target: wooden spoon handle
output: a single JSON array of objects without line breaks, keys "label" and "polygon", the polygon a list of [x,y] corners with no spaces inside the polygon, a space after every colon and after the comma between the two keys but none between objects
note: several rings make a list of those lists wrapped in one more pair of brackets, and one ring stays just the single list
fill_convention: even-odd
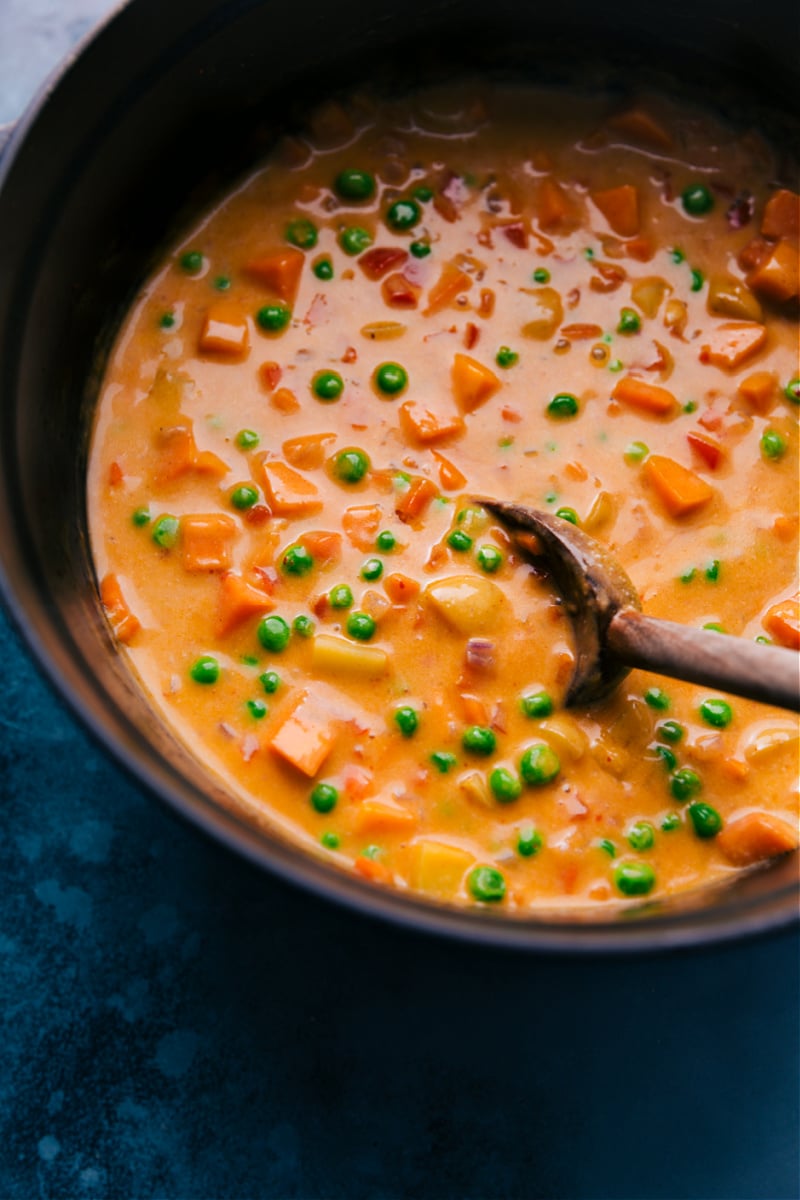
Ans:
[{"label": "wooden spoon handle", "polygon": [[792,650],[760,644],[708,630],[694,629],[675,623],[646,616],[635,610],[626,608],[619,611],[608,625],[608,645],[614,656],[629,666],[647,669],[672,677],[714,687],[730,693],[800,712],[800,656]]}]

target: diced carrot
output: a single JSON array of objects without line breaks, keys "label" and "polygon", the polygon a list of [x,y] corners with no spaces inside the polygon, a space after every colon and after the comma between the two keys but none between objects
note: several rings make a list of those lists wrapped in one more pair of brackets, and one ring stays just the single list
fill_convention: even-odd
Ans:
[{"label": "diced carrot", "polygon": [[390,574],[384,577],[383,584],[385,591],[394,604],[403,604],[415,598],[419,594],[420,586],[418,582],[412,578],[398,572]]},{"label": "diced carrot", "polygon": [[494,291],[489,288],[482,288],[480,292],[480,300],[478,310],[478,314],[482,317],[490,317],[494,311],[496,297]]},{"label": "diced carrot", "polygon": [[800,233],[800,195],[787,189],[778,189],[766,203],[762,219],[761,231],[766,237],[775,238],[797,238]]},{"label": "diced carrot", "polygon": [[287,388],[283,387],[278,389],[272,394],[271,403],[273,407],[284,413],[292,413],[300,410],[300,405],[293,391]]},{"label": "diced carrot", "polygon": [[561,186],[550,177],[546,177],[539,186],[536,198],[535,208],[539,226],[544,230],[555,230],[564,228],[574,221],[574,212],[566,194]]},{"label": "diced carrot", "polygon": [[677,407],[677,401],[674,395],[666,389],[631,376],[627,376],[617,382],[612,392],[612,398],[635,409],[660,416],[670,415]]},{"label": "diced carrot", "polygon": [[280,298],[290,303],[294,301],[298,289],[305,258],[304,254],[298,249],[287,247],[278,249],[245,264],[244,269],[246,274],[272,291]]},{"label": "diced carrot", "polygon": [[300,535],[299,541],[317,562],[321,563],[338,561],[341,556],[342,538],[339,533],[327,531],[306,531]]},{"label": "diced carrot", "polygon": [[100,583],[99,588],[101,602],[113,631],[119,641],[128,644],[141,627],[140,621],[131,611],[124,598],[118,578],[115,574],[107,574]]},{"label": "diced carrot", "polygon": [[446,490],[461,490],[467,485],[467,478],[453,463],[436,451],[431,452],[438,466],[441,487]]},{"label": "diced carrot", "polygon": [[108,482],[111,487],[117,487],[124,481],[124,474],[120,465],[117,461],[113,461],[110,465],[108,475]]},{"label": "diced carrot", "polygon": [[463,342],[466,349],[472,349],[480,338],[480,328],[473,322],[468,322],[465,327]]},{"label": "diced carrot", "polygon": [[762,623],[765,629],[782,645],[791,649],[800,650],[800,598],[794,597],[780,602],[772,606],[765,615]]},{"label": "diced carrot", "polygon": [[399,414],[401,427],[409,441],[417,441],[428,444],[464,433],[464,421],[456,414],[437,414],[419,401],[408,401],[400,406]]},{"label": "diced carrot", "polygon": [[210,476],[216,478],[221,478],[228,473],[229,469],[226,463],[212,451],[197,451],[194,462],[193,467],[198,474]]},{"label": "diced carrot", "polygon": [[781,303],[797,297],[800,289],[800,257],[796,243],[784,238],[777,243],[768,257],[746,277],[749,286],[771,300]]},{"label": "diced carrot", "polygon": [[529,240],[528,229],[523,221],[519,220],[500,226],[501,231],[510,243],[520,249],[528,249]]},{"label": "diced carrot", "polygon": [[602,327],[596,324],[588,323],[575,323],[562,326],[561,335],[571,341],[576,340],[596,339],[602,335]]},{"label": "diced carrot", "polygon": [[355,830],[361,834],[369,832],[408,832],[416,826],[418,818],[410,809],[390,799],[370,798],[362,801],[357,808],[353,822]]},{"label": "diced carrot", "polygon": [[624,268],[617,264],[593,260],[591,265],[597,274],[590,281],[590,289],[601,294],[608,294],[618,289],[627,278],[627,273]]},{"label": "diced carrot", "polygon": [[260,365],[258,372],[259,381],[264,388],[269,391],[273,391],[278,385],[282,376],[282,368],[277,362],[271,361],[266,361]]},{"label": "diced carrot", "polygon": [[423,477],[416,477],[408,488],[402,495],[396,504],[395,511],[399,519],[405,523],[410,523],[423,515],[428,506],[438,493],[438,489],[431,479]]},{"label": "diced carrot", "polygon": [[643,464],[644,473],[671,516],[677,518],[683,517],[700,509],[713,498],[713,489],[692,471],[669,458],[658,455],[650,455]]},{"label": "diced carrot", "polygon": [[156,475],[160,481],[171,481],[181,477],[193,469],[197,454],[197,450],[191,426],[182,425],[160,429],[157,440],[158,452]]},{"label": "diced carrot", "polygon": [[624,238],[634,238],[639,232],[640,225],[638,189],[634,185],[627,184],[613,188],[591,193],[592,201],[606,219],[612,231]]},{"label": "diced carrot", "polygon": [[308,777],[313,778],[333,749],[338,736],[330,713],[321,700],[307,690],[303,689],[271,737],[270,744],[272,750]]},{"label": "diced carrot", "polygon": [[771,250],[771,243],[760,237],[754,237],[742,248],[737,257],[737,261],[742,270],[746,272],[751,272],[761,265],[769,257]]},{"label": "diced carrot", "polygon": [[374,883],[387,884],[391,883],[392,879],[392,875],[386,865],[365,855],[358,855],[354,861],[354,868],[360,875]]},{"label": "diced carrot", "polygon": [[185,570],[192,573],[226,571],[230,568],[232,547],[237,531],[236,523],[227,515],[215,513],[187,515],[181,519],[181,554],[182,564]]},{"label": "diced carrot", "polygon": [[635,108],[617,114],[610,119],[609,124],[612,128],[624,134],[637,143],[657,149],[670,149],[673,145],[672,135],[646,110]]},{"label": "diced carrot", "polygon": [[[654,240],[644,235],[640,235],[629,239],[624,242],[621,247],[622,254],[639,262],[648,262],[654,257],[656,246]],[[611,250],[606,250],[609,255]]]},{"label": "diced carrot", "polygon": [[798,832],[786,821],[771,814],[760,812],[751,812],[729,821],[717,837],[716,843],[722,854],[735,866],[745,866],[795,850],[798,845]]},{"label": "diced carrot", "polygon": [[237,306],[222,300],[207,310],[199,339],[200,352],[223,355],[229,357],[240,357],[245,354],[249,347],[249,333],[247,321]]},{"label": "diced carrot", "polygon": [[307,470],[318,468],[323,464],[325,457],[325,446],[327,442],[334,441],[337,436],[333,433],[318,433],[305,435],[289,439],[282,444],[282,452],[286,460],[294,467]]},{"label": "diced carrot", "polygon": [[266,591],[248,582],[241,576],[233,572],[226,572],[220,579],[216,624],[219,635],[224,636],[252,617],[262,615],[270,611],[274,606],[274,600]]},{"label": "diced carrot", "polygon": [[705,435],[692,431],[687,434],[687,440],[690,446],[710,469],[714,470],[718,467],[724,456],[724,451],[721,445],[713,439]]},{"label": "diced carrot", "polygon": [[773,371],[758,371],[749,375],[738,384],[737,391],[748,403],[753,409],[762,414],[767,414],[773,406],[777,391],[777,377]]},{"label": "diced carrot", "polygon": [[782,541],[788,542],[794,540],[798,535],[800,528],[800,517],[796,514],[789,516],[783,514],[776,517],[773,523],[773,531],[778,538]]},{"label": "diced carrot", "polygon": [[467,724],[489,726],[489,714],[483,701],[473,694],[461,693],[459,697],[461,704],[461,710],[463,721]]},{"label": "diced carrot", "polygon": [[459,353],[455,355],[451,375],[453,393],[460,408],[465,412],[472,412],[493,396],[502,386],[501,380],[487,367],[469,356]]},{"label": "diced carrot", "polygon": [[262,456],[257,462],[264,493],[271,510],[276,516],[293,516],[308,515],[319,510],[323,506],[316,485],[281,460],[267,458]]},{"label": "diced carrot", "polygon": [[382,515],[381,508],[377,505],[366,505],[347,508],[344,512],[342,518],[342,524],[345,534],[354,546],[364,552],[375,548],[375,538],[378,531]]},{"label": "diced carrot", "polygon": [[438,280],[429,291],[427,306],[423,311],[423,316],[428,317],[441,311],[452,304],[458,295],[462,294],[470,289],[472,285],[472,278],[453,262],[446,262]]},{"label": "diced carrot", "polygon": [[718,325],[708,336],[710,340],[702,345],[699,356],[701,361],[726,369],[735,369],[759,351],[765,343],[767,335],[766,329],[762,324],[750,322],[729,322]]},{"label": "diced carrot", "polygon": [[381,288],[383,299],[388,306],[396,308],[416,308],[418,304],[418,298],[421,289],[413,285],[402,273],[396,272],[387,276],[383,281]]},{"label": "diced carrot", "polygon": [[347,765],[342,773],[343,788],[349,799],[360,800],[370,791],[374,781],[373,772],[355,762]]},{"label": "diced carrot", "polygon": [[390,271],[400,269],[408,260],[408,252],[400,247],[374,247],[359,257],[358,264],[368,278],[376,281]]},{"label": "diced carrot", "polygon": [[566,464],[564,469],[569,478],[578,482],[584,482],[588,477],[588,472],[584,464],[576,460],[574,460]]}]

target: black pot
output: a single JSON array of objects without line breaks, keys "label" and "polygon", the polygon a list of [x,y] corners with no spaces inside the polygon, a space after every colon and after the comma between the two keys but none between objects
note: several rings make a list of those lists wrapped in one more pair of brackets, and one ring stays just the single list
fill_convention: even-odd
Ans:
[{"label": "black pot", "polygon": [[[429,0],[403,7],[371,0],[308,3],[301,12],[271,0],[132,0],[97,33],[32,106],[6,145],[0,173],[0,586],[10,613],[45,673],[95,735],[134,775],[194,823],[258,863],[331,899],[416,927],[495,944],[562,950],[627,950],[691,944],[775,928],[798,918],[797,855],[727,886],[628,911],[621,919],[544,921],[444,909],[407,896],[384,892],[312,859],[295,846],[242,825],[220,805],[218,787],[155,717],[116,652],[99,606],[87,542],[84,478],[91,413],[107,346],[133,294],[179,221],[257,151],[304,97],[398,68],[416,72],[429,46],[446,47],[446,63],[506,63],[537,78],[564,70],[593,75],[601,58],[622,80],[638,69],[649,79],[663,70],[702,90],[765,106],[778,131],[796,109],[798,10],[791,0],[752,6],[748,0],[638,1],[617,17],[588,0],[563,0],[558,6],[515,0]],[[231,127],[249,131],[234,145],[224,139]]]}]

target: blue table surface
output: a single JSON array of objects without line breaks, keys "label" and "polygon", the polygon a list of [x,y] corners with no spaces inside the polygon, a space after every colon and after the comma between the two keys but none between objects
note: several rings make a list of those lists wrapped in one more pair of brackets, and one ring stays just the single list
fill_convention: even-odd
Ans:
[{"label": "blue table surface", "polygon": [[[176,820],[100,752],[42,682],[15,635],[0,616],[4,661],[0,716],[1,859],[0,982],[4,1028],[0,1066],[0,1198],[36,1197],[266,1197],[573,1198],[789,1198],[798,1196],[798,1010],[800,961],[797,932],[691,953],[603,962],[514,956],[411,935],[339,910],[265,876]],[[111,6],[107,0],[0,0],[0,121],[14,119],[55,60]]]}]

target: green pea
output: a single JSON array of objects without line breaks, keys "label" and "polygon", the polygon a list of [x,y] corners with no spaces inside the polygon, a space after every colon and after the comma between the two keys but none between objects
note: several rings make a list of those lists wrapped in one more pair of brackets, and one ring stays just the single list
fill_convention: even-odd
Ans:
[{"label": "green pea", "polygon": [[685,188],[681,196],[682,205],[686,213],[693,216],[702,216],[708,214],[714,206],[714,198],[708,187],[701,183],[693,183]]},{"label": "green pea", "polygon": [[260,437],[255,431],[247,429],[242,429],[236,436],[236,443],[239,448],[243,450],[248,450],[256,448],[260,442]]},{"label": "green pea", "polygon": [[176,317],[174,313],[169,311],[162,314],[159,319],[159,326],[163,329],[168,330],[174,327],[176,323]]},{"label": "green pea", "polygon": [[562,419],[574,417],[578,413],[579,407],[578,400],[574,395],[565,393],[555,395],[546,408],[548,415],[558,419]]},{"label": "green pea", "polygon": [[638,314],[631,308],[624,307],[621,311],[620,319],[617,328],[617,332],[624,335],[630,335],[640,332],[641,328],[641,320]]},{"label": "green pea", "polygon": [[710,582],[718,582],[721,571],[721,564],[719,560],[712,560],[706,567],[704,571],[705,578]]},{"label": "green pea", "polygon": [[661,689],[657,687],[650,687],[644,694],[645,701],[649,707],[659,711],[663,711],[669,708],[670,704],[669,696]]},{"label": "green pea", "polygon": [[465,552],[472,548],[473,543],[473,539],[462,530],[457,529],[451,531],[448,535],[446,540],[449,546],[454,550],[458,552]]},{"label": "green pea", "polygon": [[692,768],[684,767],[674,772],[670,780],[670,790],[675,799],[681,802],[688,800],[701,790],[702,782],[698,774]]},{"label": "green pea", "polygon": [[257,636],[262,646],[267,650],[278,653],[283,651],[288,644],[291,632],[288,623],[281,617],[274,614],[262,618],[257,628]]},{"label": "green pea", "polygon": [[501,902],[504,898],[506,893],[506,885],[505,880],[501,872],[495,868],[488,866],[480,866],[473,869],[468,876],[467,885],[470,893],[477,901],[489,903]]},{"label": "green pea", "polygon": [[681,819],[678,813],[668,813],[663,820],[660,827],[663,832],[672,832],[681,827],[682,823]]},{"label": "green pea", "polygon": [[282,556],[281,563],[282,568],[285,573],[295,575],[304,575],[314,567],[314,559],[305,546],[298,542],[288,547]]},{"label": "green pea", "polygon": [[377,558],[370,558],[363,565],[360,572],[361,578],[370,582],[378,580],[382,576],[383,570],[383,564],[381,560]]},{"label": "green pea", "polygon": [[154,542],[163,549],[171,549],[176,545],[179,534],[180,523],[178,517],[166,514],[158,518],[154,524],[151,535]]},{"label": "green pea", "polygon": [[682,264],[685,260],[685,254],[680,248],[674,248],[670,251],[670,255],[674,264]]},{"label": "green pea", "polygon": [[668,720],[659,724],[656,728],[658,735],[664,738],[669,742],[674,744],[680,742],[683,737],[685,732],[684,727],[674,720]]},{"label": "green pea", "polygon": [[549,694],[544,691],[529,693],[520,698],[520,710],[527,717],[533,719],[540,719],[551,715],[553,708],[553,701]]},{"label": "green pea", "polygon": [[616,373],[623,369],[624,363],[618,358],[614,358],[609,361],[608,368],[611,371]]},{"label": "green pea", "polygon": [[630,897],[646,895],[650,893],[655,885],[656,879],[654,870],[649,864],[643,863],[630,862],[620,864],[614,872],[614,883],[621,894]]},{"label": "green pea", "polygon": [[347,254],[351,256],[359,255],[372,245],[373,238],[370,232],[361,227],[349,226],[342,230],[338,237],[338,242],[342,250]]},{"label": "green pea", "polygon": [[376,547],[384,553],[389,552],[396,546],[396,539],[393,533],[389,531],[381,531],[376,538]]},{"label": "green pea", "polygon": [[134,526],[141,527],[147,525],[151,519],[151,515],[148,507],[143,506],[134,510],[131,519]]},{"label": "green pea", "polygon": [[800,376],[791,379],[784,388],[784,396],[791,402],[795,404],[800,404]]},{"label": "green pea", "polygon": [[341,171],[337,176],[334,182],[334,189],[341,198],[354,201],[363,201],[368,200],[374,195],[376,187],[374,177],[366,171],[354,168],[349,168]]},{"label": "green pea", "polygon": [[504,369],[507,369],[515,365],[519,361],[519,356],[518,352],[512,350],[507,346],[501,346],[496,354],[495,359],[498,366]]},{"label": "green pea", "polygon": [[496,736],[490,728],[474,725],[464,730],[462,737],[462,745],[466,751],[484,756],[488,756],[494,752],[496,747]]},{"label": "green pea", "polygon": [[362,612],[354,612],[348,617],[346,628],[349,635],[361,641],[367,641],[374,635],[376,627],[376,622],[369,614]]},{"label": "green pea", "polygon": [[344,382],[342,378],[337,372],[330,370],[322,370],[315,373],[312,379],[311,389],[316,398],[324,402],[332,402],[338,400],[344,388]]},{"label": "green pea", "polygon": [[697,836],[703,839],[709,839],[714,837],[721,831],[723,824],[720,814],[708,803],[698,801],[689,805],[687,810]]},{"label": "green pea", "polygon": [[398,231],[405,231],[418,224],[422,216],[421,208],[416,201],[408,199],[400,199],[391,204],[387,211],[386,216],[387,223],[394,229]]},{"label": "green pea", "polygon": [[234,488],[230,495],[230,502],[237,510],[246,510],[252,507],[258,501],[258,493],[255,487],[247,484],[243,484]]},{"label": "green pea", "polygon": [[306,615],[300,614],[294,618],[292,625],[294,632],[299,636],[306,639],[313,636],[315,625],[314,621]]},{"label": "green pea", "polygon": [[329,594],[329,602],[334,609],[346,609],[352,607],[353,601],[353,594],[351,588],[346,584],[342,584],[334,587]]},{"label": "green pea", "polygon": [[524,752],[520,761],[520,773],[525,783],[532,786],[541,786],[553,781],[559,773],[561,764],[555,752],[547,744],[537,744],[530,747]]},{"label": "green pea", "polygon": [[330,812],[335,808],[339,798],[338,789],[334,786],[324,782],[320,782],[313,789],[310,796],[310,802],[315,811],[321,814],[326,814]]},{"label": "green pea", "polygon": [[340,845],[340,837],[334,832],[327,831],[321,835],[320,843],[327,849],[334,850],[338,849]]},{"label": "green pea", "polygon": [[579,526],[579,520],[577,512],[572,507],[561,507],[556,510],[555,515],[562,519],[567,521],[575,526]]},{"label": "green pea", "polygon": [[420,259],[428,256],[431,252],[431,246],[425,241],[418,240],[412,242],[409,247],[411,254],[415,257]]},{"label": "green pea", "polygon": [[373,378],[376,388],[385,395],[393,396],[402,393],[408,385],[408,373],[400,364],[393,362],[386,362],[379,365],[373,373]]},{"label": "green pea", "polygon": [[210,685],[216,683],[220,674],[220,667],[217,659],[209,655],[204,655],[197,658],[191,666],[189,674],[193,681],[199,684],[206,685]]},{"label": "green pea", "polygon": [[334,474],[341,482],[350,483],[358,483],[364,478],[370,468],[370,460],[365,452],[357,448],[347,448],[336,454],[333,466]]},{"label": "green pea", "polygon": [[627,461],[633,463],[641,462],[649,453],[649,449],[647,445],[640,441],[634,441],[627,446],[624,452],[624,456]]},{"label": "green pea", "polygon": [[286,240],[291,244],[302,249],[311,249],[317,244],[318,234],[316,226],[309,220],[305,218],[297,218],[289,223],[286,228]]},{"label": "green pea", "polygon": [[334,272],[333,266],[331,260],[326,256],[317,260],[312,266],[312,270],[315,277],[322,281],[328,281],[333,278]]},{"label": "green pea", "polygon": [[700,291],[703,285],[704,279],[703,273],[699,269],[693,268],[691,271],[691,281],[690,290],[695,293]]},{"label": "green pea", "polygon": [[256,314],[256,322],[262,330],[269,333],[277,333],[283,331],[287,326],[291,318],[291,310],[288,305],[281,301],[276,301],[260,308]]},{"label": "green pea", "polygon": [[274,694],[277,690],[281,683],[280,676],[274,670],[268,670],[260,675],[259,679],[266,694]]},{"label": "green pea", "polygon": [[533,275],[533,280],[539,284],[545,284],[549,282],[551,277],[550,273],[546,268],[540,267],[534,270]]},{"label": "green pea", "polygon": [[497,548],[489,544],[483,544],[477,551],[476,558],[479,566],[485,573],[492,574],[496,572],[502,564],[503,560],[503,555]]},{"label": "green pea", "polygon": [[541,835],[534,829],[532,825],[523,825],[519,831],[517,841],[517,851],[520,856],[525,857],[532,857],[541,849],[543,842]]},{"label": "green pea", "polygon": [[257,666],[259,661],[257,656],[249,654],[245,654],[241,656],[240,661],[244,664],[250,666]]},{"label": "green pea", "polygon": [[629,843],[634,850],[641,851],[647,850],[653,847],[655,840],[655,831],[653,827],[649,822],[643,821],[638,821],[631,829],[628,834],[628,839]]},{"label": "green pea", "polygon": [[668,746],[656,743],[651,747],[655,754],[664,764],[668,771],[674,771],[677,765],[677,758],[673,750]]},{"label": "green pea", "polygon": [[434,193],[433,189],[430,187],[425,185],[421,185],[413,188],[413,194],[415,198],[424,203],[428,202],[433,199]]},{"label": "green pea", "polygon": [[586,247],[583,252],[585,258],[590,261],[595,258],[595,253],[592,247]]},{"label": "green pea", "polygon": [[186,273],[192,275],[196,275],[200,273],[204,267],[205,261],[202,252],[195,250],[190,250],[181,255],[179,262],[181,269]]},{"label": "green pea", "polygon": [[721,623],[712,621],[704,623],[703,628],[704,629],[724,634],[725,630]]},{"label": "green pea", "polygon": [[760,441],[760,446],[762,454],[767,460],[778,460],[785,454],[787,447],[786,439],[779,433],[772,429],[768,429],[763,434]]},{"label": "green pea", "polygon": [[410,706],[401,706],[395,710],[393,717],[396,724],[403,737],[408,738],[412,737],[417,730],[419,723],[419,716],[416,710]]},{"label": "green pea", "polygon": [[700,715],[706,723],[716,728],[726,728],[733,719],[733,711],[729,703],[722,699],[712,698],[703,702],[699,709]]},{"label": "green pea", "polygon": [[455,755],[449,752],[443,751],[435,751],[430,756],[430,761],[433,765],[440,773],[445,774],[449,772],[456,764],[457,760]]},{"label": "green pea", "polygon": [[617,853],[615,844],[609,839],[604,838],[597,843],[599,848],[613,859],[615,858]]},{"label": "green pea", "polygon": [[689,415],[693,413],[697,410],[697,403],[693,400],[689,400],[682,406],[682,410],[684,413]]},{"label": "green pea", "polygon": [[489,778],[489,786],[496,799],[502,803],[509,803],[519,798],[522,791],[522,785],[519,780],[512,772],[502,767],[496,767],[491,772]]},{"label": "green pea", "polygon": [[247,708],[250,714],[254,719],[259,720],[263,719],[267,715],[268,709],[266,703],[259,699],[248,699],[246,703]]},{"label": "green pea", "polygon": [[224,275],[216,276],[212,282],[213,288],[218,291],[225,291],[229,290],[231,286],[231,282],[230,278]]},{"label": "green pea", "polygon": [[682,572],[679,577],[680,581],[681,582],[686,584],[691,582],[695,578],[696,570],[694,567],[689,567]]}]

